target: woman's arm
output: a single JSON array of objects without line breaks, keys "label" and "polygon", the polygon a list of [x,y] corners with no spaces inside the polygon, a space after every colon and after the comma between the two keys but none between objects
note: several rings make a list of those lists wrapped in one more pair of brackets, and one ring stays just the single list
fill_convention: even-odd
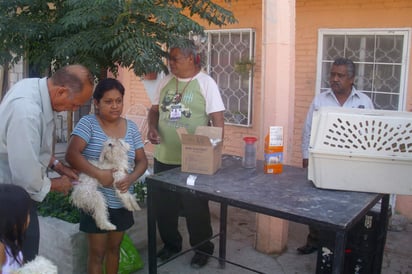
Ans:
[{"label": "woman's arm", "polygon": [[144,148],[140,148],[135,150],[135,166],[132,172],[125,177],[116,184],[117,188],[122,192],[124,192],[128,191],[129,187],[140,177],[144,174],[148,166],[148,163],[147,158],[144,151]]},{"label": "woman's arm", "polygon": [[2,274],[2,267],[5,263],[6,261],[5,250],[4,243],[3,245],[0,241],[0,274]]}]

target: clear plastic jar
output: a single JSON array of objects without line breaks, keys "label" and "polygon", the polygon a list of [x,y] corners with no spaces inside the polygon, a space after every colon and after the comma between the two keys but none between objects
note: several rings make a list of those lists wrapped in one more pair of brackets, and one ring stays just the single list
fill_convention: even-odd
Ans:
[{"label": "clear plastic jar", "polygon": [[243,139],[245,143],[244,146],[244,152],[242,164],[244,168],[254,168],[256,167],[257,155],[256,156],[257,148],[257,138],[253,137],[244,137]]}]

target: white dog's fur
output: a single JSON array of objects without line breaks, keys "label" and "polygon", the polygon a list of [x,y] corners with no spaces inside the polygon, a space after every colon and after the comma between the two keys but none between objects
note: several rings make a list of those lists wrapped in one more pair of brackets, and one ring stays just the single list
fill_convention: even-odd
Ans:
[{"label": "white dog's fur", "polygon": [[[121,139],[117,139],[109,138],[103,145],[102,151],[100,155],[99,161],[89,161],[95,166],[102,169],[117,169],[113,174],[114,181],[113,186],[115,188],[117,196],[120,198],[125,208],[130,211],[141,210],[134,195],[128,192],[121,193],[116,187],[116,183],[126,176],[128,168],[128,158],[127,153],[130,147],[128,143]],[[98,189],[99,182],[94,178],[82,173],[79,177],[79,184],[75,185],[71,197],[72,203],[77,207],[89,213],[95,220],[98,227],[103,230],[115,230],[116,226],[111,223],[108,218],[108,211],[106,202],[103,194]]]},{"label": "white dog's fur", "polygon": [[23,266],[16,270],[11,271],[11,274],[57,274],[58,272],[57,266],[47,259],[41,256],[35,256],[37,257],[33,260],[23,265]]}]

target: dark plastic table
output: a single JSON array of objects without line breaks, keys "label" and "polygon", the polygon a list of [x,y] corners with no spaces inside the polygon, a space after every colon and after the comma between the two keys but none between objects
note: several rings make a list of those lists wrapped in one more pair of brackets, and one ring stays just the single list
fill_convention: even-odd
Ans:
[{"label": "dark plastic table", "polygon": [[304,224],[315,225],[321,229],[334,233],[335,237],[333,268],[332,274],[343,273],[344,263],[344,252],[348,231],[373,207],[381,200],[380,224],[379,231],[381,235],[378,245],[378,255],[375,263],[380,273],[384,247],[386,239],[387,225],[389,206],[389,195],[348,191],[325,190],[317,188],[307,178],[307,170],[298,167],[284,166],[282,174],[263,174],[263,163],[259,160],[256,168],[250,169],[242,168],[240,157],[224,155],[222,159],[222,167],[213,175],[192,174],[197,176],[194,187],[186,184],[189,173],[184,173],[178,168],[152,175],[147,177],[148,189],[147,211],[148,221],[148,239],[149,273],[157,273],[156,242],[156,229],[155,208],[152,193],[157,188],[194,195],[220,203],[219,259],[221,267],[225,267],[226,251],[226,239],[227,209],[228,205]]}]

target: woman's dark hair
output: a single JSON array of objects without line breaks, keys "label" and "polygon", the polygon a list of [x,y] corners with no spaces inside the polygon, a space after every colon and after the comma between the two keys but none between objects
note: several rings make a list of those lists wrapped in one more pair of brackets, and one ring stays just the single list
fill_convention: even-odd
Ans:
[{"label": "woman's dark hair", "polygon": [[21,186],[10,184],[0,184],[0,240],[5,246],[9,248],[10,254],[21,266],[23,262],[19,260],[19,253],[22,249],[23,240],[24,240],[28,216],[31,206],[31,200],[29,195]]},{"label": "woman's dark hair", "polygon": [[118,90],[121,94],[123,96],[124,96],[125,90],[124,86],[121,83],[121,82],[116,79],[112,78],[108,78],[101,80],[96,86],[93,94],[93,98],[98,102],[100,102],[100,100],[104,95],[107,91],[114,89]]}]

